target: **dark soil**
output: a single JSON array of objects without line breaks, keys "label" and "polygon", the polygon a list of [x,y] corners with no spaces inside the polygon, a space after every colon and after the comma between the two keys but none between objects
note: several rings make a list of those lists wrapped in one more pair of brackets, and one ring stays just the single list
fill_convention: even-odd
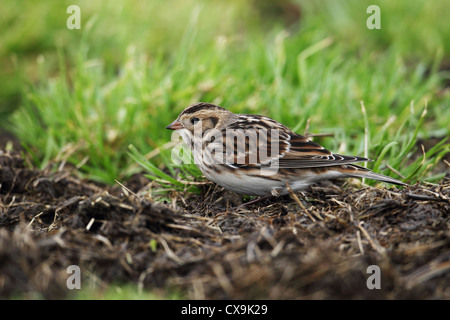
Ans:
[{"label": "dark soil", "polygon": [[[79,180],[69,171],[28,169],[19,155],[0,152],[0,298],[25,297],[38,294],[45,298],[67,298],[71,294],[66,285],[68,265],[80,265],[84,284],[94,277],[102,284],[132,282],[150,290],[176,290],[193,299],[336,299],[450,299],[450,179],[449,175],[438,185],[415,184],[402,189],[390,188],[357,188],[348,184],[343,188],[331,184],[315,187],[294,199],[287,197],[235,209],[231,206],[240,203],[241,199],[209,184],[200,196],[173,195],[177,205],[152,202],[144,195],[139,196],[119,187],[105,187]],[[381,276],[381,289],[368,289],[367,282],[372,273],[367,271],[369,265],[379,265]],[[141,175],[124,184],[136,193],[148,183]]]}]

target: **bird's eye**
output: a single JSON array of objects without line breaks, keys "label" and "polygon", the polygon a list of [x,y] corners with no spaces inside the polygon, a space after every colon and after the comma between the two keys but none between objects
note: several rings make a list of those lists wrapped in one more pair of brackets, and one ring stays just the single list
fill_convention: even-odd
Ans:
[{"label": "bird's eye", "polygon": [[200,118],[192,118],[191,121],[192,124],[194,125],[201,120],[198,119]]}]

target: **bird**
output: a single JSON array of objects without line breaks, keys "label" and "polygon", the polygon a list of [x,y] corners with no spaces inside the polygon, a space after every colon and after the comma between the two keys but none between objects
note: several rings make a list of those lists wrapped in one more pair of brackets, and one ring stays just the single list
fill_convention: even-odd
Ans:
[{"label": "bird", "polygon": [[205,102],[198,102],[185,108],[179,115],[166,129],[174,130],[180,134],[185,145],[189,147],[192,153],[194,161],[206,178],[226,189],[238,194],[252,196],[279,196],[306,189],[311,185],[319,181],[340,178],[356,177],[371,179],[402,186],[407,185],[404,182],[372,171],[355,163],[374,161],[367,158],[356,156],[349,156],[333,153],[318,144],[301,135],[294,132],[279,122],[266,116],[250,114],[236,114],[220,106]]}]

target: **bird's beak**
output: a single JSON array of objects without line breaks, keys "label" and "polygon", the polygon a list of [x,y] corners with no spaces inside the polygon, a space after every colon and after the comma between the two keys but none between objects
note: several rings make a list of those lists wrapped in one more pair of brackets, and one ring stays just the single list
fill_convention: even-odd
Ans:
[{"label": "bird's beak", "polygon": [[171,124],[166,127],[166,129],[172,130],[176,130],[181,129],[183,128],[182,124],[177,120],[176,120],[171,123]]}]

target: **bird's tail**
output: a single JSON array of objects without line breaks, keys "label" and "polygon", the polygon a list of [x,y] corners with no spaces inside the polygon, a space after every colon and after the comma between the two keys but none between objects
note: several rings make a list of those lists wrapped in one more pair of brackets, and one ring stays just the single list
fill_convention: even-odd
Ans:
[{"label": "bird's tail", "polygon": [[401,181],[384,175],[373,172],[366,168],[355,165],[350,166],[357,170],[352,170],[352,172],[348,172],[348,175],[354,177],[366,178],[370,179],[384,182],[403,186],[407,185],[409,185]]}]

